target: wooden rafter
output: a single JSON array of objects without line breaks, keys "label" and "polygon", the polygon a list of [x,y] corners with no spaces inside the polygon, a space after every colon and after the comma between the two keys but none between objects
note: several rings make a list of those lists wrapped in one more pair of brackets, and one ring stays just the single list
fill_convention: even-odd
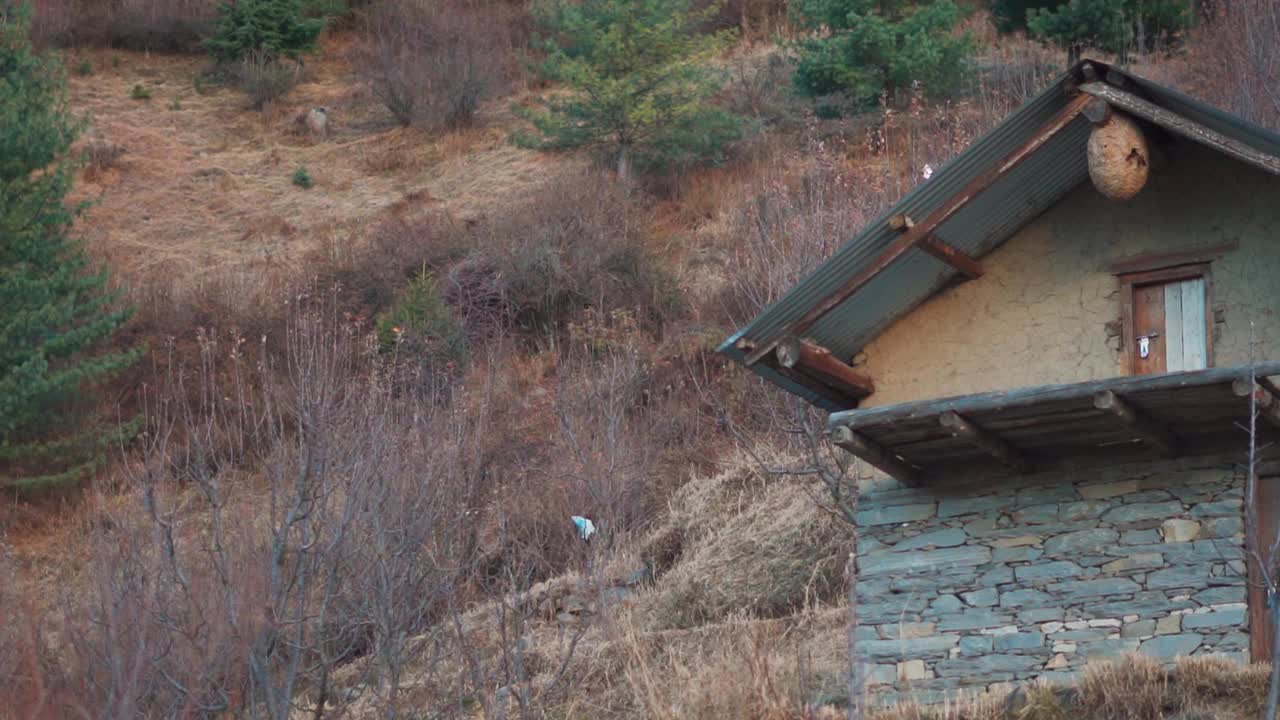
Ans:
[{"label": "wooden rafter", "polygon": [[1114,85],[1102,82],[1090,82],[1079,86],[1085,94],[1102,99],[1112,106],[1153,123],[1172,132],[1209,147],[1275,175],[1280,175],[1280,158],[1252,147],[1240,141],[1222,134],[1188,118],[1167,110]]},{"label": "wooden rafter", "polygon": [[868,438],[845,427],[831,428],[830,437],[833,443],[909,487],[918,487],[922,482],[922,478],[916,469]]},{"label": "wooden rafter", "polygon": [[857,371],[837,358],[826,348],[795,338],[787,338],[778,344],[775,353],[778,365],[810,376],[855,398],[861,398],[874,393],[875,387],[871,378]]},{"label": "wooden rafter", "polygon": [[1252,392],[1256,400],[1256,405],[1259,416],[1280,430],[1280,399],[1274,394],[1272,390],[1260,383],[1253,382],[1246,378],[1240,378],[1233,383],[1233,390],[1237,396],[1248,398]]},{"label": "wooden rafter", "polygon": [[1093,399],[1094,408],[1107,412],[1121,421],[1133,434],[1146,443],[1156,448],[1164,457],[1173,457],[1178,454],[1176,437],[1167,429],[1144,414],[1123,398],[1109,389],[1096,394]]},{"label": "wooden rafter", "polygon": [[934,235],[930,235],[921,239],[919,247],[930,255],[953,268],[969,279],[975,279],[981,276],[984,271],[982,264],[967,254],[951,245],[940,240]]},{"label": "wooden rafter", "polygon": [[[974,279],[981,276],[984,271],[981,264],[966,253],[943,241],[933,234],[929,234],[920,240],[919,247],[936,259],[950,266],[969,279]],[[887,224],[892,230],[905,231],[915,226],[914,220],[905,214],[895,214],[890,217]]]},{"label": "wooden rafter", "polygon": [[1023,162],[1076,118],[1091,96],[1081,93],[1071,98],[1063,109],[1047,122],[1029,139],[978,175],[920,222],[907,229],[882,252],[876,259],[849,278],[835,291],[822,299],[800,318],[775,336],[759,341],[752,352],[744,360],[749,367],[772,353],[781,339],[790,336],[802,336],[812,325],[863,287],[886,268],[915,248],[939,226]]},{"label": "wooden rafter", "polygon": [[1004,464],[1022,473],[1030,473],[1033,469],[1032,464],[1016,449],[1002,438],[986,429],[982,428],[958,413],[951,411],[940,414],[938,419],[939,423],[956,437],[967,441]]}]

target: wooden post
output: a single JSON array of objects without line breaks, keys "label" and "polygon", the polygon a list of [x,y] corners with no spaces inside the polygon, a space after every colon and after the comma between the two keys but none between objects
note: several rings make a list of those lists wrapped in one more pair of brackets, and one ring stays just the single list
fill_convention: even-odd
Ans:
[{"label": "wooden post", "polygon": [[830,431],[830,437],[833,443],[909,487],[917,487],[923,482],[918,472],[899,458],[892,454],[870,439],[843,426],[837,426]]},{"label": "wooden post", "polygon": [[856,398],[866,397],[875,391],[874,384],[870,377],[858,372],[848,365],[835,358],[828,349],[793,337],[784,339],[776,348],[775,355],[779,366],[799,371]]},{"label": "wooden post", "polygon": [[1093,403],[1096,408],[1107,412],[1117,418],[1142,440],[1156,448],[1164,457],[1173,457],[1177,455],[1177,440],[1171,432],[1139,411],[1123,398],[1110,390],[1097,393],[1094,397]]},{"label": "wooden post", "polygon": [[953,411],[948,411],[939,415],[939,423],[956,437],[963,438],[1004,464],[1022,473],[1030,473],[1033,469],[1032,464],[1005,440],[985,429],[978,426],[968,419]]}]

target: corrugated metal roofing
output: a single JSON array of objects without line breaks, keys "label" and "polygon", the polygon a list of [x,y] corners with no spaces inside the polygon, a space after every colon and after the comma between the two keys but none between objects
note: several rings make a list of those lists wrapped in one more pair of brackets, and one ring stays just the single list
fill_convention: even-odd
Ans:
[{"label": "corrugated metal roofing", "polygon": [[[872,264],[901,233],[888,227],[888,217],[898,214],[924,219],[984,171],[1024,144],[1070,102],[1069,88],[1079,74],[1073,69],[917,187],[745,327],[726,340],[718,350],[741,363],[746,355],[734,345],[744,336],[760,343],[777,337],[823,299],[837,291],[849,278]],[[1017,166],[941,224],[933,235],[977,259],[988,253],[1086,179],[1088,174],[1085,147],[1091,127],[1086,119],[1078,116]],[[917,248],[909,251],[806,330],[802,335],[847,361],[891,323],[939,291],[957,271]],[[1280,136],[1157,84],[1120,72],[1152,102],[1268,154],[1280,156]],[[762,360],[751,370],[815,405],[828,410],[848,409],[779,374]],[[1105,71],[1108,66],[1088,60]]]}]

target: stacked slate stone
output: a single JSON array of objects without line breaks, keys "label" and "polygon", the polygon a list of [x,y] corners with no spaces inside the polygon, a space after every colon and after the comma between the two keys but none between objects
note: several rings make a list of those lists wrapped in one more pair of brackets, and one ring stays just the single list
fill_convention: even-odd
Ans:
[{"label": "stacked slate stone", "polygon": [[868,490],[860,501],[858,562],[859,650],[867,667],[869,690],[884,704],[906,699],[935,703],[961,689],[973,691],[1040,677],[1065,683],[1088,662],[1140,651],[1168,662],[1181,655],[1224,653],[1244,661],[1248,646],[1242,503],[1243,483],[1226,460],[1208,465],[1203,461],[1112,469],[1086,481],[1060,475],[1036,475],[1017,484]]}]

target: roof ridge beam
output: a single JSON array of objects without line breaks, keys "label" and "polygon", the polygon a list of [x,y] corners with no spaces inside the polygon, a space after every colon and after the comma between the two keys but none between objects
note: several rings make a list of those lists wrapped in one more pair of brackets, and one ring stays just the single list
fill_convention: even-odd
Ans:
[{"label": "roof ridge beam", "polygon": [[1096,394],[1093,399],[1094,407],[1117,418],[1142,441],[1156,448],[1164,457],[1175,457],[1178,453],[1178,442],[1176,437],[1166,428],[1137,409],[1123,397],[1110,390],[1105,390]]},{"label": "roof ridge beam", "polygon": [[1089,82],[1078,87],[1087,95],[1105,100],[1110,105],[1198,143],[1209,147],[1274,175],[1280,175],[1280,158],[1252,147],[1240,141],[1222,134],[1190,119],[1165,109],[1132,93],[1104,82]]},{"label": "roof ridge beam", "polygon": [[869,438],[846,427],[834,427],[829,432],[829,437],[834,444],[897,480],[908,487],[919,487],[923,481],[921,475],[910,465]]},{"label": "roof ridge beam", "polygon": [[1079,93],[1068,100],[1066,105],[1048,121],[1031,137],[971,180],[919,223],[908,229],[888,246],[871,264],[857,272],[835,291],[823,298],[800,318],[782,331],[767,339],[762,339],[744,360],[744,365],[751,366],[772,353],[780,341],[787,336],[801,336],[815,323],[862,288],[888,266],[904,256],[943,223],[996,182],[1013,170],[1075,119],[1091,98],[1089,94]]},{"label": "roof ridge beam", "polygon": [[955,437],[966,440],[1002,463],[1024,474],[1034,471],[1033,465],[1019,451],[998,435],[977,425],[967,418],[953,411],[946,411],[938,416],[939,424]]}]

